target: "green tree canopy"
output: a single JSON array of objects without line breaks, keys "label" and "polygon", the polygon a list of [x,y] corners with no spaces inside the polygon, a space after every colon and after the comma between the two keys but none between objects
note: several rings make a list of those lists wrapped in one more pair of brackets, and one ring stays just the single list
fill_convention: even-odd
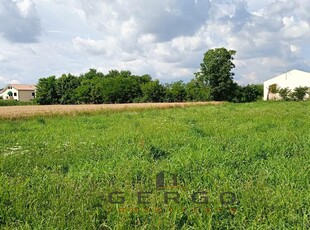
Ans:
[{"label": "green tree canopy", "polygon": [[215,49],[211,49],[207,51],[204,55],[203,62],[201,63],[201,67],[200,71],[196,75],[197,79],[205,84],[210,87],[210,99],[218,101],[232,101],[234,97],[235,92],[237,85],[233,80],[234,73],[230,72],[235,66],[232,62],[234,58],[233,57],[237,52],[233,50],[228,50],[224,48],[217,48]]},{"label": "green tree canopy", "polygon": [[206,86],[206,84],[196,79],[192,79],[186,86],[186,100],[189,101],[208,101],[210,97],[210,88]]},{"label": "green tree canopy", "polygon": [[181,102],[185,101],[186,97],[186,86],[183,81],[178,81],[170,84],[166,84],[166,101],[171,102]]},{"label": "green tree canopy", "polygon": [[235,98],[234,96],[233,102],[242,103],[249,102],[253,102],[263,98],[263,85],[261,84],[250,84],[252,85],[240,86],[238,84],[235,94]]},{"label": "green tree canopy", "polygon": [[79,85],[80,85],[80,79],[70,74],[66,75],[64,74],[59,78],[57,80],[56,87],[56,91],[59,99],[59,103],[62,104],[74,104],[76,100],[76,90]]},{"label": "green tree canopy", "polygon": [[37,86],[36,101],[40,104],[78,104],[85,103],[89,104],[114,103],[149,102],[175,102],[192,101],[225,100],[239,102],[252,101],[257,99],[261,93],[261,90],[255,86],[250,86],[242,87],[233,82],[233,74],[231,71],[234,66],[232,62],[235,51],[229,51],[224,48],[210,50],[205,53],[200,72],[196,73],[196,77],[189,82],[178,81],[163,85],[157,80],[152,80],[151,76],[147,74],[143,75],[134,75],[129,71],[110,70],[106,75],[94,69],[90,69],[87,73],[76,76],[69,74],[64,74],[58,78],[54,76],[39,79]]},{"label": "green tree canopy", "polygon": [[55,76],[49,76],[51,77],[43,78],[39,79],[36,90],[36,101],[40,104],[57,104],[59,100],[56,89],[56,83],[57,81]]},{"label": "green tree canopy", "polygon": [[142,101],[145,102],[161,102],[164,100],[165,94],[165,89],[163,85],[161,84],[160,84],[159,80],[154,80],[156,81],[150,81],[142,85],[141,88],[143,97]]}]

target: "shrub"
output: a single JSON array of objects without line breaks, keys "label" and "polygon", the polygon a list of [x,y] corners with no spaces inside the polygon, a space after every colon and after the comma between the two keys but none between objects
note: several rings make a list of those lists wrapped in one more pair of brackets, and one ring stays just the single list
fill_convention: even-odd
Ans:
[{"label": "shrub", "polygon": [[0,100],[0,106],[9,106],[24,105],[32,105],[36,104],[36,103],[32,101],[30,102],[22,102],[15,100]]},{"label": "shrub", "polygon": [[280,88],[278,91],[282,99],[283,100],[287,101],[291,99],[291,90],[287,87],[285,88]]},{"label": "shrub", "polygon": [[242,103],[249,102],[253,102],[258,100],[262,98],[263,96],[263,85],[259,84],[256,85],[252,84],[253,85],[239,86],[238,85],[236,92],[235,91],[235,96],[233,100],[233,102]]},{"label": "shrub", "polygon": [[308,95],[309,93],[309,87],[296,87],[294,90],[294,91],[291,95],[293,99],[298,101],[300,100],[304,100],[304,99],[307,93]]}]

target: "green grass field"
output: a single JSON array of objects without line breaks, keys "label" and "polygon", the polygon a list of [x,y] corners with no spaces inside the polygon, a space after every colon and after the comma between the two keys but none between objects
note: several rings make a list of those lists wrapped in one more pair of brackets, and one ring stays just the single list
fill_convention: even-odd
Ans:
[{"label": "green grass field", "polygon": [[[86,115],[38,117],[0,121],[0,229],[7,229],[310,229],[310,102],[304,102],[259,102],[247,104],[227,104],[165,109],[152,109],[141,111],[106,112]],[[178,186],[168,186],[163,189],[156,189],[156,174],[164,171],[177,175]],[[194,192],[207,192],[199,196],[195,203],[192,199]],[[138,192],[150,192],[141,194],[141,202],[150,202],[146,204],[139,204]],[[179,195],[178,199],[171,199]],[[234,193],[236,200],[232,199]],[[202,204],[198,202],[208,201]]]}]

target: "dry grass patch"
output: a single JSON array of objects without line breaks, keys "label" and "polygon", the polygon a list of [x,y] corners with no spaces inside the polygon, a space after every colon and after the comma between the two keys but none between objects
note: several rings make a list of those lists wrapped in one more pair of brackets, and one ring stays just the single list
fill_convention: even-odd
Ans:
[{"label": "dry grass patch", "polygon": [[26,117],[30,117],[40,115],[44,115],[49,116],[47,115],[69,114],[84,113],[104,111],[118,111],[136,109],[143,109],[156,108],[163,109],[165,108],[182,107],[200,105],[208,105],[206,104],[215,105],[223,103],[221,102],[186,102],[182,103],[142,103],[120,104],[101,104],[97,105],[93,104],[89,105],[44,105],[22,106],[12,106],[0,107],[0,118],[6,118],[13,119]]}]

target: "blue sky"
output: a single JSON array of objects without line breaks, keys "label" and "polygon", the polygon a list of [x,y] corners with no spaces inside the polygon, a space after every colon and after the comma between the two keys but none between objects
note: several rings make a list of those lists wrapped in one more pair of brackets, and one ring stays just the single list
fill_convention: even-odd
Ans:
[{"label": "blue sky", "polygon": [[0,0],[0,87],[10,83],[36,83],[39,78],[54,75],[59,76],[63,73],[70,73],[78,75],[85,72],[90,68],[95,68],[105,73],[110,69],[129,70],[135,74],[148,74],[164,82],[180,80],[188,81],[199,68],[204,53],[209,49],[219,47],[236,50],[235,63],[235,80],[241,84],[261,83],[268,78],[295,68],[310,72],[310,2],[302,0],[167,0],[158,1],[146,0]]}]

